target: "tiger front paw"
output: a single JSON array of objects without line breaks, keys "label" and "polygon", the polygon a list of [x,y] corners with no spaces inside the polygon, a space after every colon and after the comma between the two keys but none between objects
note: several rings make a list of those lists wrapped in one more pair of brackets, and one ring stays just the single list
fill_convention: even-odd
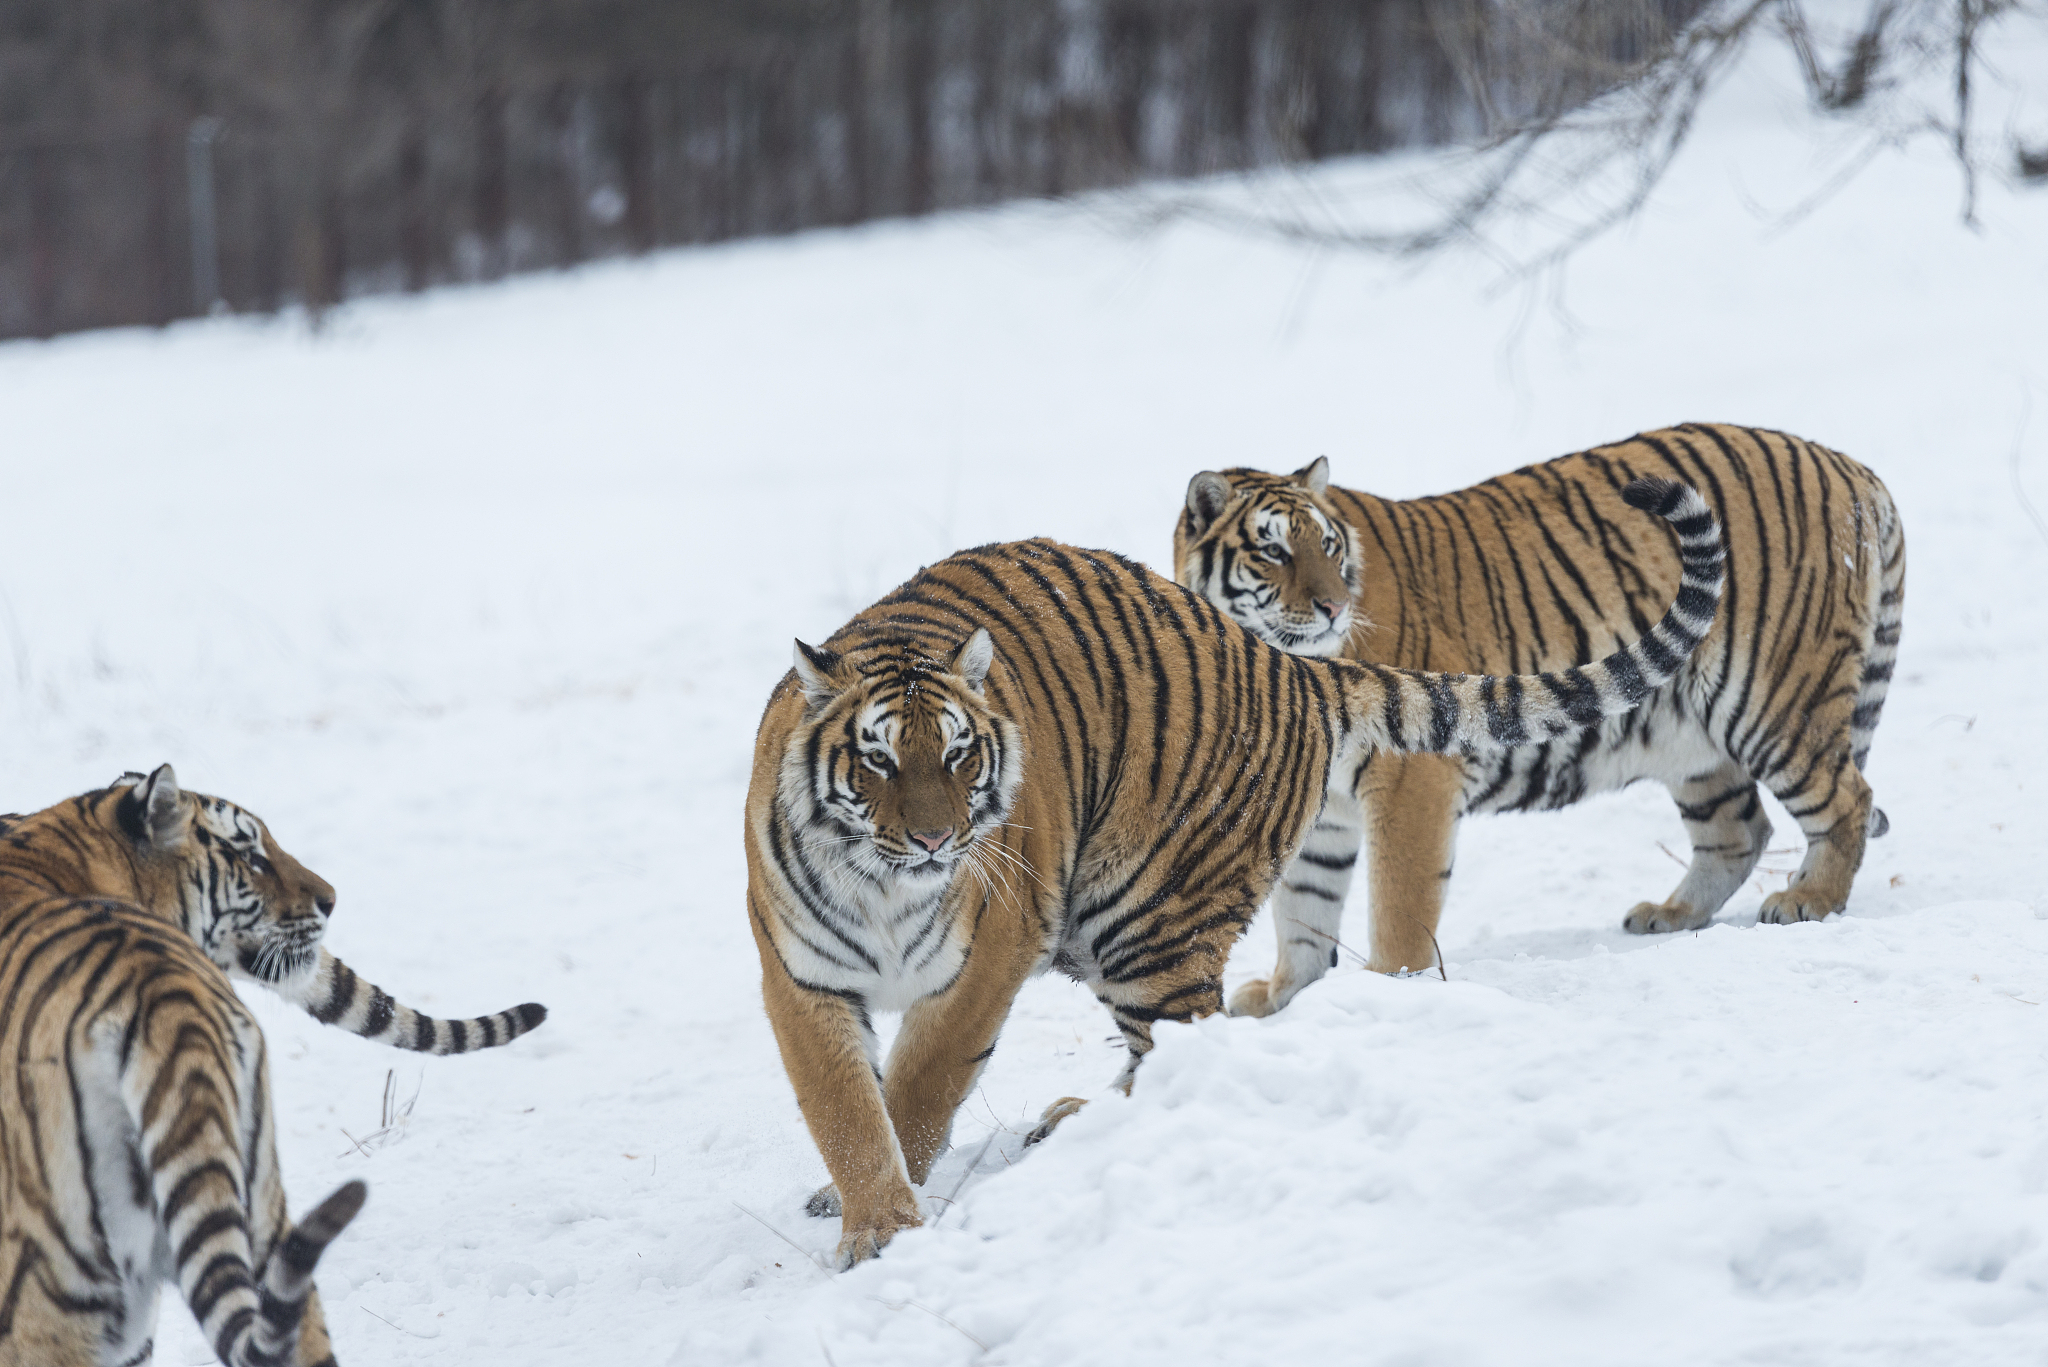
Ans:
[{"label": "tiger front paw", "polygon": [[841,1202],[836,1184],[828,1183],[817,1190],[806,1200],[804,1208],[806,1214],[814,1218],[827,1218],[840,1216],[842,1212]]},{"label": "tiger front paw", "polygon": [[1076,1113],[1087,1104],[1086,1100],[1069,1096],[1062,1098],[1048,1106],[1042,1114],[1040,1121],[1025,1137],[1025,1145],[1030,1146],[1041,1142],[1051,1134],[1063,1120]]},{"label": "tiger front paw", "polygon": [[843,1272],[860,1263],[876,1257],[900,1229],[919,1227],[923,1222],[914,1198],[906,1191],[896,1202],[861,1214],[846,1215],[835,1255],[836,1268]]},{"label": "tiger front paw", "polygon": [[1663,903],[1640,902],[1623,920],[1623,929],[1630,934],[1655,934],[1694,930],[1706,925],[1712,918],[1712,912],[1699,912],[1685,902],[1672,901]]},{"label": "tiger front paw", "polygon": [[1270,979],[1255,979],[1242,985],[1231,995],[1227,1007],[1227,1015],[1234,1017],[1264,1017],[1272,1014],[1279,1009],[1279,1004],[1274,1001]]},{"label": "tiger front paw", "polygon": [[1796,884],[1790,888],[1766,897],[1759,915],[1759,924],[1790,924],[1803,921],[1819,921],[1844,908],[1846,899],[1808,885]]}]

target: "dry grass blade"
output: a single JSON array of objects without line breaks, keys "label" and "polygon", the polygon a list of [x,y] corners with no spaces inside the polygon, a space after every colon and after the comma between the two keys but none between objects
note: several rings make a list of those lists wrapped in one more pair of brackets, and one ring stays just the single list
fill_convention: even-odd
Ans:
[{"label": "dry grass blade", "polygon": [[906,1307],[919,1310],[953,1329],[985,1353],[990,1351],[989,1345],[945,1316],[915,1301],[890,1302],[879,1297],[870,1297],[874,1302],[898,1313]]},{"label": "dry grass blade", "polygon": [[[964,1171],[950,1194],[944,1199],[949,1209],[956,1203],[959,1194],[966,1182],[978,1169],[980,1163],[1002,1130],[992,1130],[973,1160]],[[935,1219],[932,1225],[935,1229],[939,1221]],[[939,1218],[943,1218],[943,1212]]]},{"label": "dry grass blade", "polygon": [[361,1307],[365,1313],[379,1320],[395,1330],[415,1338],[428,1339],[434,1336],[406,1329],[383,1316],[365,1307]]},{"label": "dry grass blade", "polygon": [[1332,934],[1317,927],[1308,925],[1298,920],[1291,922],[1297,927],[1331,942],[1333,946],[1342,952],[1349,955],[1363,967],[1369,963],[1368,957],[1356,951]]},{"label": "dry grass blade", "polygon": [[733,1205],[744,1214],[753,1219],[797,1252],[807,1264],[829,1279],[831,1275],[829,1270],[811,1253],[759,1215],[734,1200]]},{"label": "dry grass blade", "polygon": [[2023,406],[2009,461],[2009,473],[2015,497],[2043,538],[2048,543],[2048,523],[2029,498],[2021,478],[2021,462],[2024,438],[2031,415],[2032,402],[2031,387],[2023,382],[2022,389]]}]

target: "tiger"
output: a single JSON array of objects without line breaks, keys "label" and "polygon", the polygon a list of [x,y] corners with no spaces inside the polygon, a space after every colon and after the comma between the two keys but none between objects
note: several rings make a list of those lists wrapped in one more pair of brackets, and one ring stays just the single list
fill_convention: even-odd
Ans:
[{"label": "tiger", "polygon": [[347,1182],[293,1226],[279,1168],[264,1036],[223,969],[274,982],[315,978],[313,946],[334,892],[285,853],[253,816],[227,802],[180,792],[169,766],[29,816],[0,816],[0,1048],[11,1063],[0,1079],[0,1367],[135,1367],[151,1359],[161,1283],[174,1280],[221,1362],[234,1367],[307,1367],[335,1362],[312,1274],[323,1251],[363,1207],[365,1183]]},{"label": "tiger", "polygon": [[[505,1045],[546,1021],[546,1007],[533,1002],[472,1020],[435,1019],[404,1005],[354,972],[320,943],[337,902],[334,888],[279,848],[261,819],[230,801],[180,790],[173,767],[167,764],[146,775],[129,771],[114,783],[28,817],[0,816],[0,905],[40,892],[122,897],[175,923],[229,977],[259,982],[317,1019],[390,1047],[439,1056]],[[177,858],[138,866],[126,853],[150,834],[134,824],[140,801],[160,801],[182,816],[163,849]]]},{"label": "tiger", "polygon": [[1461,814],[1556,809],[1648,777],[1668,786],[1692,843],[1690,863],[1672,894],[1628,910],[1622,928],[1641,935],[1704,927],[1755,869],[1773,833],[1758,786],[1776,796],[1806,836],[1806,855],[1788,887],[1764,897],[1763,923],[1819,920],[1845,907],[1866,843],[1890,826],[1862,775],[1897,657],[1904,600],[1905,544],[1899,513],[1879,477],[1843,454],[1779,431],[1689,423],[1524,468],[1454,493],[1398,502],[1330,485],[1327,457],[1284,476],[1241,468],[1195,474],[1174,530],[1176,579],[1264,641],[1297,655],[1437,670],[1546,671],[1591,658],[1637,632],[1683,576],[1682,544],[1621,510],[1632,480],[1649,474],[1697,486],[1725,528],[1730,577],[1723,606],[1705,645],[1642,707],[1586,732],[1511,751],[1449,757],[1362,752],[1334,779],[1323,811],[1272,897],[1279,950],[1273,972],[1233,993],[1231,1012],[1259,1016],[1279,1009],[1327,970],[1362,842],[1369,859],[1370,968],[1390,973],[1439,967],[1435,936]]},{"label": "tiger", "polygon": [[[1651,695],[1705,636],[1719,598],[1720,531],[1696,492],[1673,483],[1644,480],[1628,498],[1673,523],[1683,546],[1684,578],[1664,618],[1596,664],[1523,678],[1430,674],[1273,650],[1202,599],[1116,554],[1037,540],[973,548],[926,568],[815,647],[797,641],[792,668],[772,691],[758,733],[746,809],[747,908],[762,967],[764,1007],[802,1114],[832,1180],[806,1209],[843,1218],[835,1256],[841,1270],[873,1256],[900,1230],[922,1223],[914,1193],[949,1140],[953,1115],[989,1058],[1022,981],[1050,967],[1086,983],[1111,1014],[1128,1055],[1115,1085],[1127,1093],[1159,1020],[1184,1021],[1218,1011],[1226,955],[1322,808],[1329,772],[1367,749],[1489,753],[1577,733]],[[885,1070],[871,1016],[876,1010],[902,1013]],[[1070,1097],[1050,1106],[1028,1138],[1035,1142],[1081,1103]]]}]

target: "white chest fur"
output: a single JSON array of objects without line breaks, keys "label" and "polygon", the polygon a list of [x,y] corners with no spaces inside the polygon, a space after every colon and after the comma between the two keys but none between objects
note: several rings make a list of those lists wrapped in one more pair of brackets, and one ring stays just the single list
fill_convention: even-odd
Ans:
[{"label": "white chest fur", "polygon": [[951,984],[966,959],[967,936],[951,880],[940,875],[904,878],[858,866],[858,859],[826,856],[835,865],[791,921],[797,933],[781,949],[796,978],[836,991],[858,993],[873,1009],[900,1011]]}]

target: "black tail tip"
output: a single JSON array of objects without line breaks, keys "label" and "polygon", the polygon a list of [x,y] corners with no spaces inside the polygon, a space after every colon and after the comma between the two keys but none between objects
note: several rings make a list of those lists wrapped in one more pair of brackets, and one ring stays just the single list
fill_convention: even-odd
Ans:
[{"label": "black tail tip", "polygon": [[537,1003],[526,1003],[515,1008],[509,1013],[516,1018],[519,1026],[519,1033],[523,1034],[536,1028],[547,1020],[548,1013],[545,1007]]},{"label": "black tail tip", "polygon": [[323,1246],[339,1234],[360,1212],[367,1198],[367,1184],[359,1179],[344,1183],[297,1224],[297,1231]]},{"label": "black tail tip", "polygon": [[1622,499],[1631,506],[1661,516],[1667,516],[1676,509],[1688,487],[1675,481],[1646,476],[1633,481],[1622,490]]}]

